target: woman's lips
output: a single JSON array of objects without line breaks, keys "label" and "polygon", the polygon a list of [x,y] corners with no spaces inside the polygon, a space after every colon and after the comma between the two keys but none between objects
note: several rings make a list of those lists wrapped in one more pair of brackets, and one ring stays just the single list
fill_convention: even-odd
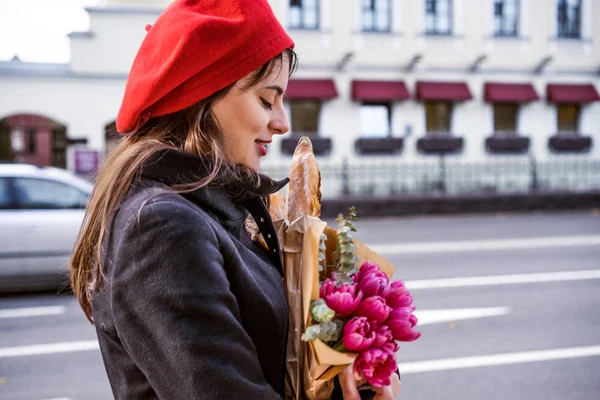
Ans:
[{"label": "woman's lips", "polygon": [[259,150],[264,157],[267,153],[266,143],[264,142],[255,141],[256,144]]}]

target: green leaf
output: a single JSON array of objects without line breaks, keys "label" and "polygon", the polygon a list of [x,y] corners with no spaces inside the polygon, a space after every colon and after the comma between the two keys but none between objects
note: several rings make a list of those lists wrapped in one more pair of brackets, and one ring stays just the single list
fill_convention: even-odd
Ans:
[{"label": "green leaf", "polygon": [[319,339],[325,342],[337,341],[340,337],[342,329],[339,323],[332,321],[328,321],[330,322],[321,323],[309,326],[304,333],[301,338],[304,341],[314,340]]},{"label": "green leaf", "polygon": [[335,312],[329,308],[323,299],[312,300],[310,306],[312,318],[319,323],[324,322],[328,322],[332,320],[335,316]]},{"label": "green leaf", "polygon": [[353,279],[351,277],[344,273],[340,272],[336,272],[335,274],[334,272],[334,279],[339,282],[345,284],[351,284],[353,283]]}]

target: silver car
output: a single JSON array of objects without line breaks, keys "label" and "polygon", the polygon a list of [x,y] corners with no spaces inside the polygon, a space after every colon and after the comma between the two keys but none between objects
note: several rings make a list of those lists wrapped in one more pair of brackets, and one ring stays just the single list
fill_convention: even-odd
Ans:
[{"label": "silver car", "polygon": [[71,253],[84,217],[85,208],[92,189],[91,183],[62,169],[22,164],[0,164],[0,292],[28,290],[57,289],[68,282],[68,259]]}]

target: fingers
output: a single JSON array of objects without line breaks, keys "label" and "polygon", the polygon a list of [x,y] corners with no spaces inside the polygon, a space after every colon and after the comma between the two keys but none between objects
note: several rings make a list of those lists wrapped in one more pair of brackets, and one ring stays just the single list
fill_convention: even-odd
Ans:
[{"label": "fingers", "polygon": [[394,392],[391,385],[387,386],[378,388],[374,388],[375,395],[373,399],[374,400],[394,400]]},{"label": "fingers", "polygon": [[378,388],[374,388],[375,395],[373,400],[394,400],[398,396],[401,387],[401,383],[398,375],[394,373],[391,377],[391,384],[388,386]]},{"label": "fingers", "polygon": [[361,400],[360,395],[357,388],[357,383],[354,376],[353,368],[353,364],[351,364],[338,375],[341,388],[344,400]]},{"label": "fingers", "polygon": [[399,394],[401,387],[401,381],[399,375],[398,375],[395,373],[394,373],[391,378],[391,385],[390,385],[392,389],[394,398]]}]

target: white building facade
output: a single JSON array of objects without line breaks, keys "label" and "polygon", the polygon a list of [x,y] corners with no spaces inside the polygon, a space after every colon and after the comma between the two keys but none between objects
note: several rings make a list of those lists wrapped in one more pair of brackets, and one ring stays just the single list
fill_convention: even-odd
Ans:
[{"label": "white building facade", "polygon": [[[264,162],[266,169],[288,164],[297,136],[311,136],[321,164],[333,168],[338,165],[384,165],[371,173],[391,175],[376,188],[368,184],[365,193],[385,193],[395,173],[386,166],[437,168],[463,163],[516,163],[528,168],[532,160],[543,163],[570,161],[593,163],[600,159],[600,1],[594,0],[270,0],[273,10],[295,41],[300,65],[288,88],[286,103],[292,124],[292,134],[275,139]],[[0,63],[0,120],[4,121],[3,135],[10,135],[21,155],[29,147],[26,142],[45,129],[51,137],[62,128],[65,167],[84,173],[90,153],[100,161],[115,142],[109,132],[119,107],[129,68],[144,36],[146,24],[152,24],[168,1],[112,1],[102,6],[86,8],[90,18],[89,31],[71,33],[71,62],[63,65],[32,64],[13,60]],[[30,115],[47,118],[49,128],[29,128],[24,125]],[[332,180],[326,196],[350,192]],[[396,190],[410,191],[416,183],[405,181]]]}]

